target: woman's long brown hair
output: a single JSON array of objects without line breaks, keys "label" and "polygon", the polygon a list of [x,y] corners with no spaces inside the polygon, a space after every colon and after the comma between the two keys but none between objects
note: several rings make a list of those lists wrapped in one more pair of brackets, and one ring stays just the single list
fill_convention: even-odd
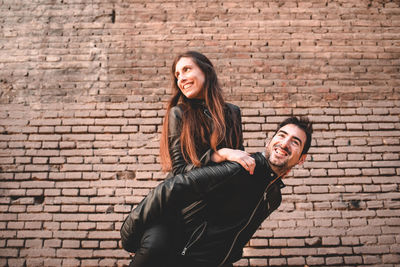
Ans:
[{"label": "woman's long brown hair", "polygon": [[[225,111],[224,113],[225,104],[214,67],[209,59],[201,53],[193,51],[189,51],[176,57],[172,65],[172,88],[173,94],[168,103],[163,125],[160,143],[160,157],[163,171],[170,171],[172,167],[171,157],[169,152],[168,131],[168,125],[170,109],[180,103],[184,114],[182,121],[182,130],[180,138],[182,153],[186,162],[192,163],[196,166],[201,166],[197,153],[197,148],[202,146],[198,142],[209,145],[215,152],[219,144],[224,140],[227,147],[233,148],[237,148],[241,145],[239,140],[240,138],[236,124],[238,120],[231,117],[225,118]],[[205,80],[202,90],[205,90],[204,99],[207,107],[211,114],[212,120],[212,126],[209,128],[202,118],[191,106],[187,98],[181,92],[177,84],[177,79],[175,75],[176,62],[185,57],[191,58],[197,66],[201,69],[205,76]],[[229,134],[226,134],[227,130],[227,120],[229,120],[228,127]],[[227,113],[234,116],[233,114]]]}]

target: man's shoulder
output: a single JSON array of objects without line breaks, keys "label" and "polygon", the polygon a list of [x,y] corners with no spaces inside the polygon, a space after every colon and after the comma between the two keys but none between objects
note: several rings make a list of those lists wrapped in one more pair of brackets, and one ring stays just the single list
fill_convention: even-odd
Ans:
[{"label": "man's shoulder", "polygon": [[253,153],[251,156],[255,159],[257,165],[258,162],[259,163],[263,165],[268,165],[267,161],[263,153],[261,152],[255,152],[257,153]]}]

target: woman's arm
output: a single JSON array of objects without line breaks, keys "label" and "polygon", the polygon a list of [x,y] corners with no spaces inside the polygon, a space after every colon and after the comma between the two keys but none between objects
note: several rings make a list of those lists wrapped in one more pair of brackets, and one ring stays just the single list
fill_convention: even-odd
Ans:
[{"label": "woman's arm", "polygon": [[240,109],[238,106],[231,104],[227,104],[230,111],[234,114],[233,119],[234,117],[237,121],[236,125],[239,139],[239,149],[222,148],[212,153],[211,158],[212,161],[217,163],[225,161],[233,161],[238,163],[242,166],[252,175],[254,172],[255,167],[255,163],[254,159],[250,155],[250,154],[244,151],[243,140],[242,126],[241,119],[241,114]]},{"label": "woman's arm", "polygon": [[254,172],[255,166],[256,166],[254,158],[251,157],[250,154],[244,151],[240,150],[225,148],[223,148],[218,150],[218,151],[213,153],[211,158],[212,160],[213,161],[217,163],[225,161],[230,161],[237,162],[252,175]]}]

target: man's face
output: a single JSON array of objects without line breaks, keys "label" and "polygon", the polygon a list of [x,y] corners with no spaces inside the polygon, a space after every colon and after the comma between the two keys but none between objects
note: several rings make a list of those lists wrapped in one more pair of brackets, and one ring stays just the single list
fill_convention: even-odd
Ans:
[{"label": "man's face", "polygon": [[278,131],[273,137],[268,144],[266,150],[266,156],[272,168],[281,173],[289,171],[293,167],[297,164],[302,164],[307,156],[301,154],[303,150],[306,140],[306,136],[305,132],[294,124],[287,124],[278,130]]}]

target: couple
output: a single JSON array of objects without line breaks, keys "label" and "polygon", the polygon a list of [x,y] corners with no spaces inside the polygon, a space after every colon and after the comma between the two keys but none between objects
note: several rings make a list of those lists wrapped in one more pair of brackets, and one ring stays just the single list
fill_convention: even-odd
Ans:
[{"label": "couple", "polygon": [[171,266],[194,267],[231,266],[241,258],[243,248],[261,224],[281,203],[281,189],[284,185],[281,179],[296,165],[303,163],[311,143],[312,125],[306,118],[290,117],[282,122],[262,153],[248,154],[243,149],[240,110],[237,106],[224,102],[213,65],[205,56],[197,52],[190,51],[177,57],[172,66],[174,94],[169,103],[163,127],[160,152],[163,169],[171,171],[166,180],[149,193],[127,217],[121,228],[122,245],[124,249],[135,254],[130,266]]}]

